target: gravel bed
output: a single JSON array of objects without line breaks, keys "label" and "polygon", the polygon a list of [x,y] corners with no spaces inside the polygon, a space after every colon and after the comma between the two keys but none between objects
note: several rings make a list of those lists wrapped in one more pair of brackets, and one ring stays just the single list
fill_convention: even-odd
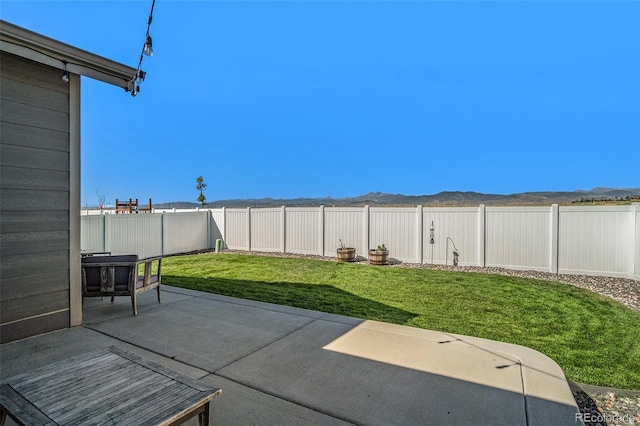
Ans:
[{"label": "gravel bed", "polygon": [[640,392],[633,392],[613,390],[608,391],[603,389],[599,390],[589,390],[587,385],[585,391],[576,385],[572,385],[572,391],[578,407],[582,415],[582,420],[586,426],[621,425],[640,425]]},{"label": "gravel bed", "polygon": [[[465,272],[494,274],[559,282],[583,288],[605,296],[617,301],[635,310],[640,311],[640,282],[631,279],[600,276],[557,274],[545,272],[525,270],[514,270],[492,267],[457,266],[403,263],[395,259],[390,259],[390,267],[405,268],[416,268]],[[571,384],[572,391],[578,407],[583,416],[582,420],[586,426],[619,425],[640,425],[640,391],[629,391],[594,387]],[[225,250],[225,253],[232,253],[285,258],[303,258],[337,262],[336,258],[314,255],[308,255],[285,253],[260,252],[235,250]],[[367,264],[367,258],[359,256],[356,263]]]}]

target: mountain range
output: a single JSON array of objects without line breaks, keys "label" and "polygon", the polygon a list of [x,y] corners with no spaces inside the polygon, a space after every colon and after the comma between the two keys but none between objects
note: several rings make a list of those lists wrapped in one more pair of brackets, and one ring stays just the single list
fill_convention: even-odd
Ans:
[{"label": "mountain range", "polygon": [[[374,192],[354,197],[338,198],[327,197],[313,198],[276,199],[272,198],[219,200],[207,203],[206,207],[213,208],[227,207],[231,208],[248,207],[301,206],[361,206],[365,205],[374,206],[475,206],[482,204],[489,206],[510,206],[566,204],[591,204],[607,202],[640,202],[640,188],[602,188],[598,187],[590,190],[579,190],[567,192],[550,191],[546,192],[525,192],[506,195],[500,194],[488,194],[466,191],[446,191],[431,195],[409,195]],[[193,208],[201,205],[197,202],[172,202],[154,205],[155,208]]]}]

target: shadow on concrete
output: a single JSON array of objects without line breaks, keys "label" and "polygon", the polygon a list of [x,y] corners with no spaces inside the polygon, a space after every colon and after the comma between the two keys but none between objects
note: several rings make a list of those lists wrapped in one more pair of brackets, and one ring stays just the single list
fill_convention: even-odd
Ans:
[{"label": "shadow on concrete", "polygon": [[259,301],[267,301],[274,304],[283,305],[341,315],[345,315],[353,317],[401,324],[415,318],[417,314],[361,297],[329,285],[300,283],[279,282],[279,283],[218,278],[197,278],[167,275],[163,275],[163,284],[227,296]]}]

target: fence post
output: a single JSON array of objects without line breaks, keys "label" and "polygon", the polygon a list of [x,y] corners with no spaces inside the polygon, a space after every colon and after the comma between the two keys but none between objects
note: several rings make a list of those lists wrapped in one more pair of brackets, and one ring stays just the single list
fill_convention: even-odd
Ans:
[{"label": "fence post", "polygon": [[102,215],[103,226],[102,227],[102,251],[105,252],[107,251],[106,236],[107,238],[106,221],[107,215]]},{"label": "fence post", "polygon": [[109,236],[110,235],[109,231],[108,226],[110,226],[111,219],[111,215],[105,215],[104,218],[105,220],[103,229],[104,235],[103,240],[104,252],[112,252],[111,246],[111,242]]},{"label": "fence post", "polygon": [[165,256],[165,234],[166,236],[165,227],[165,213],[162,213],[161,216],[160,233],[161,231],[161,256]]},{"label": "fence post", "polygon": [[486,256],[485,252],[486,244],[486,209],[484,204],[479,204],[478,217],[478,266],[482,267],[486,267]]},{"label": "fence post", "polygon": [[223,246],[226,245],[226,235],[227,231],[226,226],[227,221],[226,218],[226,207],[222,207],[222,228],[221,233],[222,231]]},{"label": "fence post", "polygon": [[550,242],[551,240],[550,257],[551,255],[550,264],[550,272],[558,274],[559,266],[559,261],[559,204],[552,204],[551,209],[551,235]]},{"label": "fence post", "polygon": [[640,203],[632,203],[631,207],[632,221],[633,225],[632,240],[633,245],[632,250],[633,250],[632,263],[633,261],[632,270],[632,274],[631,278],[636,280],[640,280],[640,261],[635,260],[640,258],[640,222],[638,219],[638,215],[640,212]]},{"label": "fence post", "polygon": [[418,232],[416,240],[416,250],[417,260],[419,264],[423,264],[423,223],[424,225],[423,216],[423,208],[422,204],[417,206],[416,221],[416,231]]},{"label": "fence post", "polygon": [[247,251],[251,251],[251,207],[247,207]]},{"label": "fence post", "polygon": [[325,248],[324,239],[325,217],[325,209],[323,204],[319,208],[320,219],[319,224],[319,231],[320,233],[319,238],[319,242],[320,246],[319,247],[320,251],[319,254],[320,256],[324,256],[324,252]]},{"label": "fence post", "polygon": [[368,253],[370,241],[370,209],[368,205],[365,205],[363,209],[364,218],[363,223],[364,223],[363,227],[364,227],[363,237],[364,241],[363,240],[365,252],[368,258]]},{"label": "fence post", "polygon": [[281,208],[281,217],[282,237],[281,244],[283,253],[286,253],[286,206],[283,205]]}]

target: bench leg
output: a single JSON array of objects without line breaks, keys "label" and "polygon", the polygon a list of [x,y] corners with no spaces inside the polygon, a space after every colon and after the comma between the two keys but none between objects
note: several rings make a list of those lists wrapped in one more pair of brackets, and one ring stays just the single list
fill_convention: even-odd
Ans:
[{"label": "bench leg", "polygon": [[202,426],[208,426],[210,425],[209,421],[210,411],[210,402],[207,402],[204,407],[204,411],[199,414],[199,425]]},{"label": "bench leg", "polygon": [[132,297],[132,305],[134,316],[136,316],[138,315],[137,310],[137,306],[136,293],[134,290],[132,293],[131,299]]},{"label": "bench leg", "polygon": [[157,290],[158,303],[161,303],[161,296],[160,285],[159,287],[158,285]]}]

